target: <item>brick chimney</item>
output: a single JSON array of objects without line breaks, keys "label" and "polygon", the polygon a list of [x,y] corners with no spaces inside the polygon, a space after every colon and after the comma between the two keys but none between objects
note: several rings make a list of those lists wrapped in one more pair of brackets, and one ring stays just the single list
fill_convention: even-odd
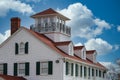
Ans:
[{"label": "brick chimney", "polygon": [[16,17],[12,17],[14,18],[11,18],[11,35],[15,32],[20,28],[20,22],[21,22],[20,18]]}]

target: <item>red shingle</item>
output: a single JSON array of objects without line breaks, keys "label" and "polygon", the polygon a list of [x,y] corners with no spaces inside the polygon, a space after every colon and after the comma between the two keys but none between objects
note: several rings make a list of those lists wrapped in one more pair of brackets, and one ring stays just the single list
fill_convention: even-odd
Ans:
[{"label": "red shingle", "polygon": [[66,41],[62,42],[55,42],[55,45],[58,46],[64,45],[68,45],[72,42],[70,41]]},{"label": "red shingle", "polygon": [[89,50],[91,51],[86,51],[86,54],[92,54],[97,51],[95,50]]},{"label": "red shingle", "polygon": [[56,14],[57,13],[58,15],[58,12],[57,12],[51,8],[48,9],[43,11],[35,14],[36,15],[31,15],[34,16],[39,15],[52,14]]},{"label": "red shingle", "polygon": [[22,77],[12,76],[8,75],[4,75],[0,74],[0,78],[2,78],[6,80],[28,80]]},{"label": "red shingle", "polygon": [[51,8],[48,9],[43,11],[35,14],[31,16],[33,18],[37,16],[50,15],[54,15],[52,14],[57,15],[58,15],[67,20],[71,20],[70,19],[64,16]]},{"label": "red shingle", "polygon": [[[42,34],[35,32],[26,28],[23,29],[25,29],[29,32],[31,33],[37,38],[44,43],[57,52],[64,57],[70,58],[76,60],[84,62],[90,64],[97,66],[105,70],[106,68],[102,65],[99,63],[94,63],[88,59],[85,60],[80,58],[81,57],[79,57],[75,55],[73,56],[69,55],[58,48],[56,46],[54,42],[47,37]],[[94,50],[90,50],[92,51],[87,51],[91,53],[95,52],[95,50]],[[67,42],[68,43],[69,43],[69,41]],[[65,43],[66,43],[66,42],[65,42]]]},{"label": "red shingle", "polygon": [[83,46],[74,46],[74,50],[80,50],[85,47]]}]

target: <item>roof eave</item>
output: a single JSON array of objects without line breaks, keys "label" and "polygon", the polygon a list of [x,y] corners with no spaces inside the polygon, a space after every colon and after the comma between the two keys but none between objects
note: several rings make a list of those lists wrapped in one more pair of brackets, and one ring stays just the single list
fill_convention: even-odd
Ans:
[{"label": "roof eave", "polygon": [[36,14],[29,17],[34,18],[46,16],[54,16],[52,15],[58,16],[64,19],[65,20],[70,20],[70,19],[60,14],[54,13],[56,14],[50,14],[40,15],[36,15]]}]

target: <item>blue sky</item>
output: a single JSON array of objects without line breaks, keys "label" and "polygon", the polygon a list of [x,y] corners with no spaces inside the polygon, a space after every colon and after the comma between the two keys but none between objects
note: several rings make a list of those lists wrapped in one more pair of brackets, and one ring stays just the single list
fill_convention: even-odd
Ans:
[{"label": "blue sky", "polygon": [[35,13],[38,12],[42,11],[49,8],[52,8],[63,14],[71,19],[72,20],[68,22],[67,25],[71,26],[72,30],[72,41],[73,41],[75,45],[85,45],[88,50],[91,49],[96,49],[98,53],[97,60],[101,62],[110,62],[115,63],[118,58],[119,60],[120,56],[120,36],[119,38],[120,32],[120,8],[120,1],[118,0],[75,0],[0,0],[0,43],[6,39],[9,35],[10,23],[10,18],[12,17],[16,17],[16,16],[20,17],[22,21],[21,24],[21,25],[27,27],[28,29],[30,25],[34,23],[34,21],[30,16]]}]

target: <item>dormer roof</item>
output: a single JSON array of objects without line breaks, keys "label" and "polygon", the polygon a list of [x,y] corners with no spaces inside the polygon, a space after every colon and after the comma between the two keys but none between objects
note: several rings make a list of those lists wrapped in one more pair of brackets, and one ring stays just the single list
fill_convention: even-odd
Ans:
[{"label": "dormer roof", "polygon": [[70,41],[65,41],[63,42],[55,42],[55,45],[58,46],[68,45],[72,42]]},{"label": "dormer roof", "polygon": [[48,9],[41,12],[39,12],[31,16],[33,18],[34,18],[47,15],[55,15],[60,17],[65,20],[70,20],[70,19],[64,16],[51,8]]},{"label": "dormer roof", "polygon": [[[22,77],[15,76],[5,75],[0,74],[0,78],[3,78],[2,79],[3,80],[28,80]],[[1,80],[1,79],[0,79],[0,80]]]},{"label": "dormer roof", "polygon": [[96,50],[90,50],[85,52],[87,53],[85,54],[94,54],[95,51],[96,53]]},{"label": "dormer roof", "polygon": [[97,66],[98,67],[105,70],[106,68],[99,63],[94,63],[88,60],[89,59],[85,60],[80,58],[81,57],[75,56],[75,53],[73,56],[69,55],[60,49],[56,47],[56,43],[58,45],[62,44],[61,43],[65,45],[71,44],[69,43],[73,41],[68,41],[55,43],[50,39],[46,36],[37,32],[35,32],[24,27],[22,27],[17,31],[5,41],[0,45],[0,49],[4,44],[6,44],[7,41],[11,39],[9,38],[11,38],[19,32],[19,31],[24,30],[28,32],[32,35],[36,37],[35,38],[39,39],[41,41],[45,44],[47,45],[52,49],[62,56],[67,59],[71,59],[77,61],[79,61],[83,63],[87,63],[89,65]]},{"label": "dormer roof", "polygon": [[74,46],[74,50],[80,50],[85,47],[83,46]]}]

